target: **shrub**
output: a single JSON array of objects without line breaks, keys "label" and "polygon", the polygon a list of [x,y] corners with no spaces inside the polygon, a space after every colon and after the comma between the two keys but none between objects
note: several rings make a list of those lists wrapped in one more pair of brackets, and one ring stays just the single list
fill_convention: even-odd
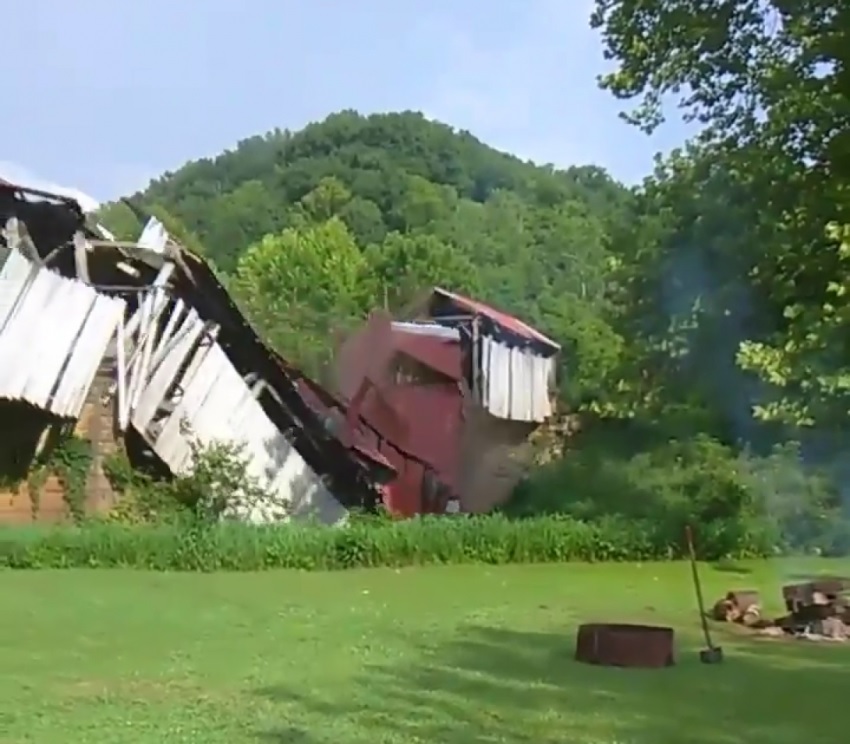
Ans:
[{"label": "shrub", "polygon": [[[346,527],[327,527],[309,524],[247,525],[238,523],[135,525],[115,523],[96,523],[73,527],[11,527],[0,529],[0,567],[26,569],[85,567],[122,567],[159,570],[202,571],[228,570],[248,571],[278,568],[315,570],[366,567],[396,567],[431,564],[485,563],[492,564],[582,561],[641,561],[681,557],[682,544],[666,540],[652,523],[611,518],[590,522],[555,516],[513,520],[496,515],[477,517],[426,517],[399,521],[374,519],[356,520]],[[719,559],[714,546],[727,544],[720,534],[700,541],[701,558]],[[744,557],[751,552],[732,550],[729,557]]]},{"label": "shrub", "polygon": [[170,478],[156,478],[132,466],[124,452],[118,452],[106,461],[105,470],[113,486],[122,496],[108,516],[109,521],[127,524],[212,524],[224,519],[240,518],[257,510],[263,511],[268,521],[284,519],[288,513],[286,506],[248,472],[243,447],[226,443],[213,443],[205,447],[190,439],[192,466],[189,474]]},{"label": "shrub", "polygon": [[840,488],[835,486],[844,478],[844,473],[830,473],[827,468],[806,467],[799,446],[793,442],[775,448],[767,457],[754,457],[745,453],[740,457],[742,481],[753,495],[756,506],[756,520],[777,546],[777,552],[804,552],[828,555],[847,555],[850,550],[850,522],[847,517]]},{"label": "shrub", "polygon": [[588,439],[581,448],[567,453],[564,458],[542,467],[516,490],[504,513],[515,517],[560,514],[579,519],[593,521],[606,517],[652,522],[660,540],[678,542],[686,524],[698,526],[711,554],[744,553],[758,554],[814,552],[824,554],[846,553],[850,540],[850,524],[843,513],[834,480],[804,464],[796,445],[778,447],[765,457],[739,452],[707,436],[699,435],[689,438],[660,440],[635,435],[632,449],[619,449],[602,436]]}]

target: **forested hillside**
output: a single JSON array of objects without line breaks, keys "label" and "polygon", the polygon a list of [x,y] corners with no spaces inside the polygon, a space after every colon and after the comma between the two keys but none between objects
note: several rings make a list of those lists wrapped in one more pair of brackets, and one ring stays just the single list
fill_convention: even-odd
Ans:
[{"label": "forested hillside", "polygon": [[[133,203],[158,214],[175,233],[215,263],[252,319],[284,355],[321,376],[337,337],[377,305],[397,310],[432,283],[467,292],[531,321],[565,345],[560,396],[573,424],[568,437],[551,432],[540,452],[542,464],[519,490],[511,507],[516,512],[555,511],[591,518],[614,514],[651,517],[668,526],[675,541],[685,520],[698,523],[705,540],[737,547],[772,545],[838,551],[850,547],[843,500],[849,461],[847,423],[850,358],[847,206],[850,63],[839,55],[850,48],[849,19],[824,14],[829,2],[735,14],[722,2],[634,3],[600,0],[594,22],[619,69],[603,83],[620,98],[644,98],[633,119],[649,130],[657,123],[665,94],[691,90],[685,108],[705,124],[702,134],[684,150],[669,154],[639,189],[628,191],[594,166],[560,170],[528,164],[414,113],[365,116],[345,111],[295,133],[278,131],[246,140],[219,157],[189,164],[132,197]],[[140,227],[126,205],[106,206],[103,221],[122,236],[135,237]],[[767,31],[772,13],[785,21]]]},{"label": "forested hillside", "polygon": [[[609,241],[610,225],[626,211],[632,197],[598,168],[578,168],[563,172],[537,167],[491,149],[470,136],[412,113],[365,116],[345,111],[295,133],[278,131],[246,140],[217,158],[190,163],[174,174],[166,174],[131,201],[160,215],[188,245],[203,251],[229,279],[249,314],[285,355],[319,376],[333,348],[332,340],[376,305],[398,310],[433,283],[475,294],[526,318],[579,349],[567,358],[586,361],[563,377],[575,392],[594,382],[617,340],[606,319],[606,283],[611,261]],[[103,221],[124,237],[136,236],[141,227],[129,208],[120,204],[106,207]]]}]

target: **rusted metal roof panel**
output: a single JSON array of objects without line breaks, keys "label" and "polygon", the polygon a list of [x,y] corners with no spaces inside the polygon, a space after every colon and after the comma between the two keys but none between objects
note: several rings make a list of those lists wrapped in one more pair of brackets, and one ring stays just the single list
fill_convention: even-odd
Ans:
[{"label": "rusted metal roof panel", "polygon": [[[369,443],[367,438],[359,427],[348,427],[344,421],[343,426],[334,432],[343,444],[383,467],[395,470],[394,466],[376,449]],[[338,410],[340,416],[344,419],[347,407],[340,401],[335,401],[335,406],[328,405],[319,393],[320,387],[316,382],[303,376],[296,384],[299,393],[305,401],[321,416],[325,419],[334,416],[334,407]],[[333,399],[327,391],[321,390],[328,396]]]},{"label": "rusted metal roof panel", "polygon": [[436,287],[433,294],[449,299],[460,308],[472,314],[477,314],[488,318],[495,323],[520,337],[539,342],[550,347],[554,350],[560,350],[561,345],[549,338],[520,319],[498,310],[482,302]]},{"label": "rusted metal roof panel", "polygon": [[396,350],[409,356],[424,365],[457,382],[462,379],[462,354],[460,344],[455,341],[424,335],[416,335],[404,332],[394,331],[394,342]]},{"label": "rusted metal roof panel", "polygon": [[[432,468],[442,482],[453,488],[457,488],[461,452],[460,441],[463,417],[463,399],[456,385],[449,383],[442,385],[406,385],[384,390],[385,398],[395,411],[414,424],[409,429],[407,438],[403,443],[404,448],[414,453]],[[364,416],[369,414],[364,409]]]}]

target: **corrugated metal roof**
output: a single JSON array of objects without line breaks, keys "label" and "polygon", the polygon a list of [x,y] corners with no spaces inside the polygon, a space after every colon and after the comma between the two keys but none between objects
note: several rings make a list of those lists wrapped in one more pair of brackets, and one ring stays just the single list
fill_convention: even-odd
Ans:
[{"label": "corrugated metal roof", "polygon": [[478,314],[486,317],[510,331],[521,337],[548,345],[560,351],[561,345],[517,318],[476,300],[449,291],[439,287],[435,287],[433,292],[450,300],[471,314]]},{"label": "corrugated metal roof", "polygon": [[414,335],[421,335],[438,338],[446,340],[453,340],[458,341],[460,338],[460,333],[458,329],[445,326],[437,323],[417,322],[410,322],[394,321],[392,324],[392,330],[404,333],[408,333]]}]

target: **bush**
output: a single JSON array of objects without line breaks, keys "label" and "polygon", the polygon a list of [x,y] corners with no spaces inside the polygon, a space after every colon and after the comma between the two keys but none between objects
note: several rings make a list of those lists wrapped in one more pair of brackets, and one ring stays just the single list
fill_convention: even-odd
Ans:
[{"label": "bush", "polygon": [[125,452],[119,451],[106,461],[105,470],[113,487],[122,496],[108,516],[109,521],[125,524],[166,524],[195,525],[214,524],[224,519],[238,519],[257,511],[262,512],[267,521],[280,521],[288,515],[288,507],[248,472],[243,446],[216,442],[204,447],[190,439],[192,465],[189,474],[167,478],[157,478],[132,466]]},{"label": "bush", "polygon": [[841,509],[841,501],[834,479],[803,463],[798,447],[792,444],[776,447],[767,457],[739,452],[707,436],[701,435],[683,439],[653,440],[651,436],[635,436],[633,450],[619,449],[604,437],[590,438],[562,459],[540,468],[517,489],[504,512],[516,517],[560,514],[591,522],[607,517],[652,523],[660,541],[678,542],[687,523],[698,527],[711,555],[738,553],[753,554],[799,553],[846,554],[850,541],[850,524]]},{"label": "bush", "polygon": [[[499,515],[475,517],[427,517],[398,521],[374,519],[356,520],[346,527],[329,527],[307,524],[256,526],[227,522],[214,525],[133,525],[103,522],[74,527],[11,527],[0,529],[0,568],[29,569],[92,567],[119,567],[160,570],[195,571],[248,571],[279,568],[312,570],[470,563],[505,564],[580,561],[642,561],[682,557],[682,545],[665,540],[652,524],[613,518],[587,522],[557,516],[512,520]],[[752,553],[736,551],[717,555],[715,547],[727,544],[722,535],[712,534],[710,540],[701,540],[701,558],[744,557]]]}]

